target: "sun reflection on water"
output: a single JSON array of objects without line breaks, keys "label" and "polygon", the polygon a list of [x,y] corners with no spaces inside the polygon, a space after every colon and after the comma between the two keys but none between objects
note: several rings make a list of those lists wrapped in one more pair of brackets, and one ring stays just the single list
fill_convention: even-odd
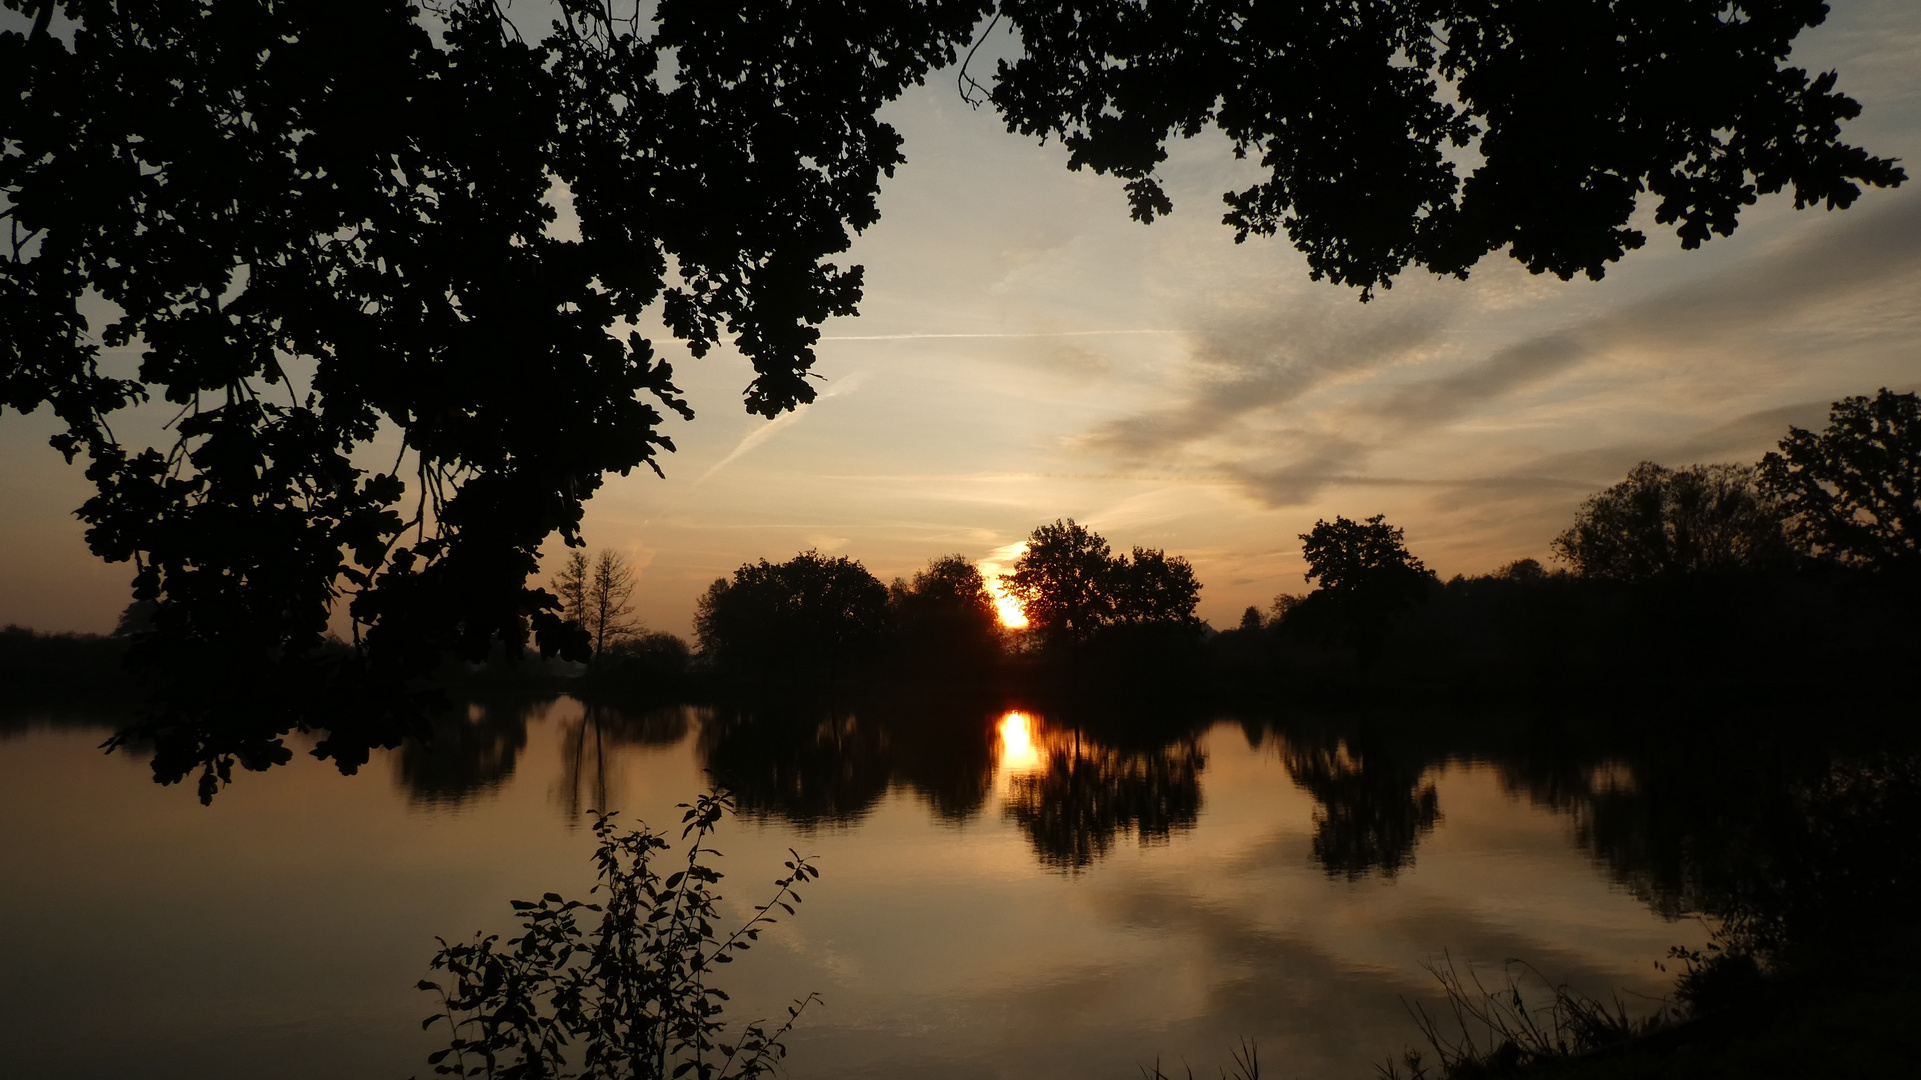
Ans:
[{"label": "sun reflection on water", "polygon": [[1024,712],[1008,711],[998,724],[1000,770],[1003,777],[1036,771],[1041,763],[1041,749],[1036,740],[1033,722]]}]

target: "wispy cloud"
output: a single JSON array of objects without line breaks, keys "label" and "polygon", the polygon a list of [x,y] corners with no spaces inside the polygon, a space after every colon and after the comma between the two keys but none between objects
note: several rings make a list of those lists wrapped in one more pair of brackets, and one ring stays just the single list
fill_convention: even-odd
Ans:
[{"label": "wispy cloud", "polygon": [[[1678,462],[1749,456],[1784,433],[1788,424],[1815,425],[1825,416],[1826,400],[1771,407],[1679,437],[1664,436],[1551,455],[1499,475],[1393,479],[1372,476],[1367,464],[1387,451],[1420,445],[1448,426],[1496,407],[1512,413],[1517,398],[1586,372],[1601,372],[1618,394],[1636,396],[1629,372],[1648,357],[1700,349],[1736,360],[1769,349],[1808,348],[1846,357],[1865,302],[1876,319],[1913,319],[1912,290],[1921,290],[1921,198],[1902,193],[1810,226],[1726,272],[1532,334],[1444,375],[1407,381],[1408,367],[1445,357],[1444,339],[1454,336],[1457,318],[1434,302],[1418,303],[1389,318],[1291,307],[1217,326],[1195,335],[1192,388],[1176,404],[1105,423],[1078,440],[1078,446],[1129,463],[1176,463],[1197,472],[1229,476],[1246,493],[1270,508],[1308,504],[1330,485],[1383,484],[1556,492],[1618,474],[1640,459],[1665,458]],[[1670,394],[1662,406],[1713,414],[1717,401],[1675,400],[1672,387],[1642,395]],[[1809,353],[1803,363],[1822,363],[1821,353]]]}]

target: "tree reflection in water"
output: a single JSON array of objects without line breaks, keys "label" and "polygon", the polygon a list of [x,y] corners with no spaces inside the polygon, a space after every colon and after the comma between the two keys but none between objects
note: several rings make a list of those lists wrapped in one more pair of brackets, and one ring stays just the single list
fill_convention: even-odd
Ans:
[{"label": "tree reflection in water", "polygon": [[1099,745],[1076,731],[1063,744],[1050,745],[1038,770],[1011,777],[1003,811],[1026,835],[1043,864],[1056,869],[1081,870],[1107,854],[1118,835],[1130,833],[1143,845],[1167,841],[1173,833],[1193,827],[1201,805],[1200,776],[1206,759],[1194,737],[1183,738],[1165,746],[1142,750],[1125,750]]},{"label": "tree reflection in water", "polygon": [[529,712],[538,707],[525,702],[473,702],[462,712],[447,713],[433,718],[426,738],[408,738],[403,742],[399,756],[398,779],[413,804],[455,804],[498,789],[515,771],[519,754],[527,745]]},{"label": "tree reflection in water", "polygon": [[1413,863],[1416,846],[1441,820],[1437,789],[1420,762],[1403,762],[1384,748],[1356,749],[1345,741],[1325,742],[1284,742],[1281,749],[1282,762],[1293,782],[1317,799],[1312,853],[1328,876],[1356,881],[1375,871],[1390,879]]},{"label": "tree reflection in water", "polygon": [[830,706],[718,710],[701,724],[698,755],[716,783],[735,793],[742,813],[779,817],[804,826],[855,821],[866,814],[896,785],[914,793],[943,820],[964,821],[978,814],[992,788],[994,757],[992,741],[994,712],[974,702],[933,700],[910,702],[869,702],[858,707]]},{"label": "tree reflection in water", "polygon": [[632,712],[604,704],[585,702],[580,717],[561,722],[562,770],[550,794],[571,827],[580,825],[589,810],[606,810],[618,805],[620,798],[616,751],[623,747],[665,747],[680,743],[708,709],[690,705],[673,705]]}]

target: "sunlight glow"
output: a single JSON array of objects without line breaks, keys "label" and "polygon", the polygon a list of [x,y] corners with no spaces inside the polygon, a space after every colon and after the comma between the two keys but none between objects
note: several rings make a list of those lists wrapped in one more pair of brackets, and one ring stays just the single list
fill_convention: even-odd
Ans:
[{"label": "sunlight glow", "polygon": [[999,577],[1025,552],[1026,540],[1021,540],[998,548],[976,563],[996,607],[999,620],[1005,628],[1017,630],[1027,628],[1029,621],[1019,601],[1005,590]]},{"label": "sunlight glow", "polygon": [[1001,720],[998,727],[1000,747],[1000,767],[1003,776],[1034,771],[1041,765],[1040,748],[1035,741],[1032,723],[1027,715],[1018,711],[1009,711]]},{"label": "sunlight glow", "polygon": [[1005,592],[998,583],[990,583],[989,589],[996,606],[1000,622],[1009,629],[1021,629],[1026,627],[1029,622],[1018,600]]}]

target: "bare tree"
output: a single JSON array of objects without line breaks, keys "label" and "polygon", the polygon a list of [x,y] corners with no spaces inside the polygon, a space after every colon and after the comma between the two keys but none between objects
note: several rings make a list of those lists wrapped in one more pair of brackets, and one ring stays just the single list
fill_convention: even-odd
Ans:
[{"label": "bare tree", "polygon": [[595,658],[601,656],[607,645],[629,636],[641,628],[639,621],[630,618],[632,611],[631,598],[636,586],[636,576],[626,558],[617,552],[603,548],[594,560],[591,576],[587,580],[582,624],[592,636]]},{"label": "bare tree", "polygon": [[587,619],[589,582],[592,576],[588,557],[584,551],[577,549],[569,549],[566,561],[550,584],[562,603],[561,616],[564,622],[583,627],[588,626]]}]

